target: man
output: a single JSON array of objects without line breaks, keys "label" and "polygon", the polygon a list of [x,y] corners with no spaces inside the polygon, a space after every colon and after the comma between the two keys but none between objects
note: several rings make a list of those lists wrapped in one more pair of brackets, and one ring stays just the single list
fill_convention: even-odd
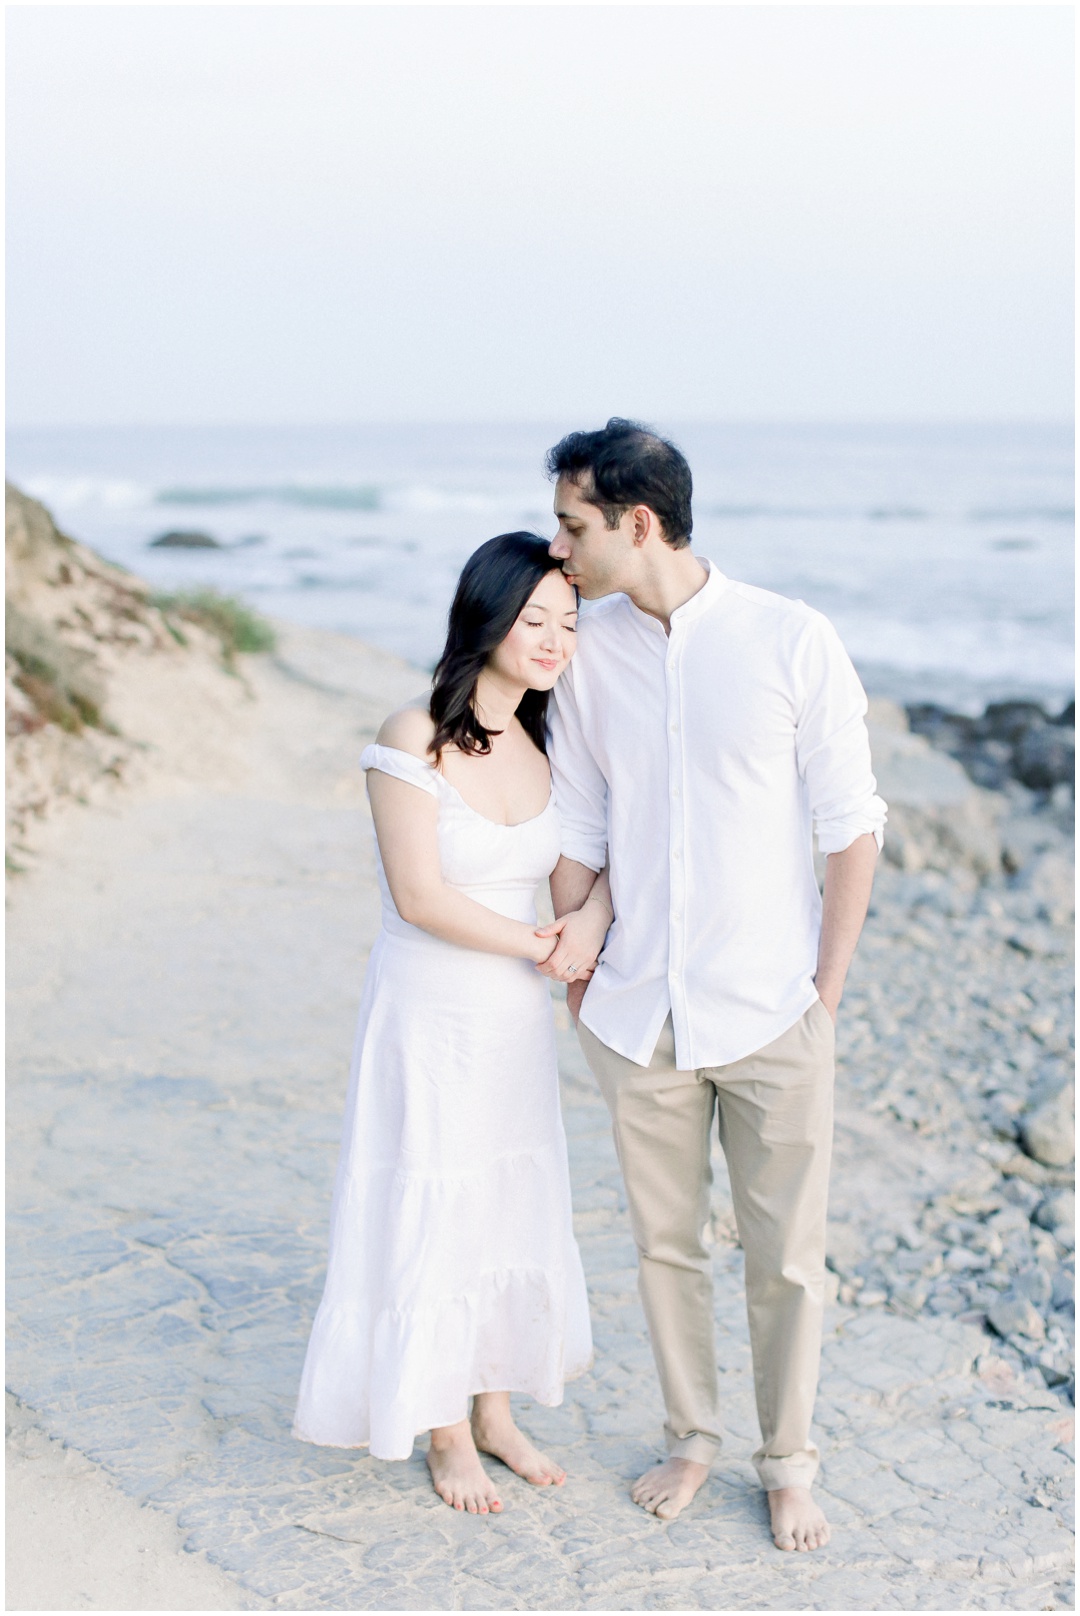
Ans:
[{"label": "man", "polygon": [[[810,1491],[819,1458],[809,1436],[820,1354],[836,1013],[867,907],[886,813],[871,773],[863,690],[831,624],[802,603],[729,580],[690,550],[692,475],[676,447],[632,422],[612,418],[603,430],[569,434],[549,453],[559,531],[550,548],[586,600],[605,599],[580,619],[577,657],[556,688],[550,752],[564,838],[551,889],[563,937],[546,970],[565,979],[582,1046],[610,1109],[639,1257],[639,1284],[666,1408],[667,1459],[634,1484],[634,1501],[671,1520],[694,1498],[722,1444],[710,1258],[701,1236],[709,1214],[711,1126],[716,1113],[745,1257],[748,1314],[762,1442],[753,1459],[768,1496],[774,1540],[782,1550],[813,1550],[828,1541],[829,1528]],[[592,980],[575,979],[601,899],[582,908],[606,866],[615,917]],[[812,831],[827,856],[823,903],[812,863]]]}]

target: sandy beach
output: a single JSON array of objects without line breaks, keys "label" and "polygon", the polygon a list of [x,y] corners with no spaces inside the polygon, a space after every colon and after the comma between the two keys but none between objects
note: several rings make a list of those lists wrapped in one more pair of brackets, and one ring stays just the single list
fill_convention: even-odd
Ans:
[{"label": "sandy beach", "polygon": [[[578,1234],[590,1289],[598,1357],[556,1410],[522,1409],[522,1422],[570,1471],[566,1488],[541,1495],[508,1478],[506,1513],[487,1520],[454,1517],[432,1494],[419,1448],[405,1465],[295,1443],[288,1433],[302,1354],[321,1283],[331,1185],[356,1000],[378,918],[368,813],[356,759],[387,711],[424,688],[423,674],[353,639],[279,624],[276,650],[224,663],[212,637],[190,624],[181,644],[143,591],[118,607],[125,584],[76,550],[65,583],[52,552],[18,599],[94,660],[113,732],[36,724],[17,694],[9,866],[9,1088],[8,1609],[842,1609],[1072,1609],[1071,796],[1010,783],[987,791],[883,702],[870,715],[880,788],[892,807],[890,845],[840,1018],[837,1134],[829,1259],[836,1295],[828,1314],[818,1418],[823,1500],[837,1530],[826,1552],[788,1557],[772,1549],[750,1463],[755,1423],[738,1246],[720,1160],[713,1204],[718,1330],[731,1445],[691,1511],[667,1526],[631,1506],[626,1485],[658,1450],[661,1408],[635,1285],[634,1249],[605,1113],[560,1001],[555,1005]],[[73,599],[98,603],[79,629]]]}]

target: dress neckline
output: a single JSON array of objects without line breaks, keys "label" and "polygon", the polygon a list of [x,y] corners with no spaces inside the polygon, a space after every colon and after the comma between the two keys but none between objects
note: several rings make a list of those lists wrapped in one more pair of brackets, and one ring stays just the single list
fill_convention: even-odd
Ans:
[{"label": "dress neckline", "polygon": [[456,796],[466,810],[485,823],[497,829],[515,829],[534,824],[545,816],[554,803],[554,793],[550,786],[548,798],[542,810],[536,814],[524,820],[511,823],[496,821],[473,807],[464,797],[458,788],[447,779],[435,765],[401,748],[382,746],[382,750],[397,752],[431,771],[438,781]]},{"label": "dress neckline", "polygon": [[511,823],[494,821],[476,809],[465,799],[460,790],[444,777],[433,765],[429,765],[445,786],[456,795],[464,807],[475,816],[494,828],[507,829],[517,829],[533,824],[544,817],[553,804],[554,795],[550,788],[548,798],[543,809],[538,813],[524,820]]}]

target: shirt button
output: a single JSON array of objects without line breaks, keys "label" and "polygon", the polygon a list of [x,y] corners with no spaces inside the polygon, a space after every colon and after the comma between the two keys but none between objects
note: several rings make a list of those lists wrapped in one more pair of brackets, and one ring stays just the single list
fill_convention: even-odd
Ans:
[{"label": "shirt button", "polygon": [[674,979],[678,978],[680,973],[677,968],[673,968],[670,972],[670,976]]},{"label": "shirt button", "polygon": [[680,789],[677,785],[672,788],[672,796],[677,798],[680,794]]},{"label": "shirt button", "polygon": [[677,860],[681,859],[681,852],[678,848],[673,851],[673,859]]},{"label": "shirt button", "polygon": [[675,734],[678,733],[678,724],[674,722],[670,725],[671,733]]}]

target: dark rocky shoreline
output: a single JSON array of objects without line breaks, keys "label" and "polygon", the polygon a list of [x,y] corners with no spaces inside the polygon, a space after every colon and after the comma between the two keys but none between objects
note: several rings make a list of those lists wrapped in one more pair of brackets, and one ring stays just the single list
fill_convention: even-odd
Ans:
[{"label": "dark rocky shoreline", "polygon": [[907,1211],[886,1197],[832,1212],[829,1259],[842,1304],[959,1318],[987,1329],[987,1363],[1043,1383],[1066,1402],[1074,1395],[1074,1201],[1072,972],[1074,899],[1074,703],[1056,716],[1030,701],[995,702],[977,719],[924,702],[902,710],[879,700],[870,704],[871,741],[879,787],[891,807],[884,851],[865,933],[852,969],[839,1026],[840,1078],[869,1116],[885,1114],[927,1146],[925,1183],[907,1182]]},{"label": "dark rocky shoreline", "polygon": [[1071,799],[1075,769],[1075,700],[1071,700],[1060,714],[1052,717],[1041,704],[1023,699],[990,703],[979,718],[956,714],[934,703],[911,704],[906,708],[911,732],[925,737],[935,747],[958,759],[975,784],[991,790],[1004,790],[1007,780],[1015,780],[1032,792],[1048,794],[1066,786]]}]

